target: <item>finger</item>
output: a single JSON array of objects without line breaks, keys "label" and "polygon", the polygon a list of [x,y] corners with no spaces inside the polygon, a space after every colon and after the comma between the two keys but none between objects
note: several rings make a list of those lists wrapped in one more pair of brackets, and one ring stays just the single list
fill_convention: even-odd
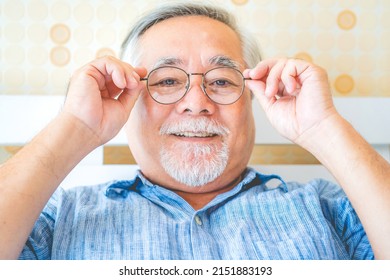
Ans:
[{"label": "finger", "polygon": [[300,60],[292,59],[291,59],[287,61],[287,62],[282,74],[281,79],[282,80],[284,85],[285,85],[286,91],[289,95],[295,95],[299,92],[301,81],[302,83],[302,75],[306,70],[309,66],[309,64]]},{"label": "finger", "polygon": [[124,89],[120,95],[119,94],[118,100],[122,105],[127,113],[129,115],[135,103],[139,96],[142,89],[142,87],[141,85],[134,89],[127,89],[129,88]]},{"label": "finger", "polygon": [[250,74],[251,69],[245,69],[242,73],[244,77],[244,78],[248,78],[251,79]]},{"label": "finger", "polygon": [[127,110],[131,110],[135,102],[138,97],[140,89],[139,90],[140,84],[140,79],[145,76],[147,72],[146,68],[142,67],[138,67],[134,68],[128,64],[124,63],[126,67],[124,68],[125,72],[126,80],[126,87],[123,89],[118,88],[113,82],[109,89],[110,93],[110,97],[118,99],[126,109]]},{"label": "finger", "polygon": [[246,83],[247,88],[256,96],[259,95],[264,95],[265,89],[265,83],[259,80],[247,80]]},{"label": "finger", "polygon": [[113,81],[111,76],[107,75],[103,77],[105,78],[96,77],[96,80],[98,80],[99,89],[100,93],[103,98],[116,98],[123,90],[123,89],[118,87]]},{"label": "finger", "polygon": [[[131,69],[130,74],[127,74],[126,77],[127,84],[125,88],[123,89],[119,88],[112,82],[107,84],[107,89],[109,93],[109,97],[114,98],[118,98],[121,93],[125,91],[129,92],[136,89],[140,86],[140,76],[137,72],[136,73],[137,69]],[[141,69],[141,76],[143,72]]]},{"label": "finger", "polygon": [[[144,86],[140,81],[141,77],[143,78],[147,75],[147,71],[146,68],[142,67],[135,67],[133,68],[130,64],[123,62],[128,66],[127,69],[131,69],[131,79],[128,83],[126,87],[121,93],[118,98],[118,100],[129,114],[140,94]],[[133,83],[135,79],[136,83]]]},{"label": "finger", "polygon": [[125,89],[133,89],[137,88],[140,82],[140,77],[137,71],[138,71],[142,74],[147,71],[143,68],[135,69],[129,64],[121,61],[113,57],[104,57],[106,58],[98,59],[91,63],[91,67],[95,68],[93,75],[99,86],[102,97],[107,98],[117,98],[121,92]]},{"label": "finger", "polygon": [[265,112],[268,112],[270,107],[277,101],[277,98],[275,96],[269,97],[268,97],[265,95],[256,95],[257,98],[262,108]]},{"label": "finger", "polygon": [[128,66],[125,68],[129,71],[126,71],[126,83],[127,81],[126,88],[129,89],[134,89],[138,87],[142,76],[142,78],[146,76],[147,72],[146,68],[142,67],[134,67],[134,68],[130,65],[126,63],[124,64]]},{"label": "finger", "polygon": [[147,74],[147,69],[143,67],[136,67],[135,66],[134,71],[137,73],[140,78],[144,78]]},{"label": "finger", "polygon": [[104,78],[104,82],[111,80],[116,87],[120,89],[129,88],[134,88],[138,86],[139,79],[137,80],[138,75],[134,75],[135,72],[133,67],[129,64],[123,62],[116,58],[109,56],[102,58],[96,60],[91,63],[91,66],[95,68],[97,71],[95,78],[99,79],[100,83],[103,76]]},{"label": "finger", "polygon": [[259,62],[253,69],[249,69],[248,77],[249,77],[254,80],[265,80],[268,75],[271,68],[273,68],[277,61],[276,59],[269,59]]},{"label": "finger", "polygon": [[268,76],[266,80],[266,84],[265,95],[270,98],[270,97],[277,96],[278,94],[284,90],[281,78],[282,73],[285,67],[286,60],[281,60],[273,66],[270,70]]},{"label": "finger", "polygon": [[130,89],[134,89],[137,88],[140,82],[140,78],[135,69],[128,64],[125,64],[126,68],[125,66],[126,85],[124,88]]},{"label": "finger", "polygon": [[123,90],[124,89],[119,88],[111,81],[107,81],[106,84],[106,90],[101,92],[102,97],[109,98],[117,98],[119,95]]},{"label": "finger", "polygon": [[113,57],[103,57],[105,58],[98,59],[92,62],[91,63],[91,67],[92,66],[97,70],[96,72],[96,76],[100,81],[104,76],[104,82],[109,81],[107,80],[112,80],[116,87],[121,88],[125,88],[127,83],[126,80],[125,69],[121,66],[119,61],[118,61]]},{"label": "finger", "polygon": [[272,98],[267,97],[264,93],[265,91],[265,87],[266,87],[264,82],[257,80],[247,80],[246,84],[248,88],[254,95],[258,100],[263,109],[266,110],[276,101],[276,97],[270,97]]}]

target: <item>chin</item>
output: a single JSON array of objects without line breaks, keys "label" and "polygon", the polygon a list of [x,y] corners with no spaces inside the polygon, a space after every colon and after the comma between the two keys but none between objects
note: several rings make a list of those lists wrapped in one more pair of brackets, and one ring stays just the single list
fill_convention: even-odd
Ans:
[{"label": "chin", "polygon": [[175,180],[180,183],[190,187],[201,187],[217,179],[225,170],[229,156],[229,151],[227,145],[223,143],[215,144],[180,144],[175,144],[170,147],[163,147],[160,152],[160,162],[166,172]]}]

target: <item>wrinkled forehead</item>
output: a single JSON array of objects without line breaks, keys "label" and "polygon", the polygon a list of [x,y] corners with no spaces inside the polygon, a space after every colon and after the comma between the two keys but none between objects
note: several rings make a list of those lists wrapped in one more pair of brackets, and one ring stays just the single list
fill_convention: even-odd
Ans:
[{"label": "wrinkled forehead", "polygon": [[225,24],[216,20],[201,16],[188,16],[186,17],[179,17],[165,20],[151,27],[140,37],[137,49],[139,55],[138,62],[149,68],[154,68],[166,65],[181,66],[187,65],[198,59],[205,65],[206,64],[213,66],[224,66],[242,69],[244,64],[241,42],[236,32]]}]

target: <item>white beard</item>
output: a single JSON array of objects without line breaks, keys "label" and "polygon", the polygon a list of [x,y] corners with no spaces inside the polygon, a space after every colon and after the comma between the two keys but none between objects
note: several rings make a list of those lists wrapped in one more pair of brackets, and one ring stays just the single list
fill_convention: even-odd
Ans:
[{"label": "white beard", "polygon": [[[160,160],[164,169],[172,178],[181,183],[191,187],[197,187],[202,186],[213,181],[221,175],[225,169],[229,158],[229,151],[227,143],[225,141],[215,144],[206,144],[182,142],[179,141],[168,147],[164,145],[160,151]],[[179,124],[164,126],[161,131],[162,134],[175,133],[182,131],[193,131],[200,132],[215,133],[221,136],[228,134],[228,130],[220,125],[206,118],[194,119],[182,122]]]}]

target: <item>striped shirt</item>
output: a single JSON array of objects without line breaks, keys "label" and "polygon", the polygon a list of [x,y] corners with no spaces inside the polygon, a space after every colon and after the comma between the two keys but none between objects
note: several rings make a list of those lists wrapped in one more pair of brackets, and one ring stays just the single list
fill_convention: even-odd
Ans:
[{"label": "striped shirt", "polygon": [[[36,223],[21,254],[20,259],[150,259],[187,259],[221,259],[225,260],[276,259],[374,259],[373,253],[361,223],[345,194],[338,185],[318,179],[303,184],[292,182],[285,183],[278,175],[265,175],[248,168],[245,172],[243,180],[231,190],[219,195],[201,209],[195,210],[183,199],[175,193],[160,186],[153,184],[139,173],[131,180],[110,182],[95,186],[58,189],[49,201]],[[278,187],[269,187],[272,180],[278,180]]]}]

